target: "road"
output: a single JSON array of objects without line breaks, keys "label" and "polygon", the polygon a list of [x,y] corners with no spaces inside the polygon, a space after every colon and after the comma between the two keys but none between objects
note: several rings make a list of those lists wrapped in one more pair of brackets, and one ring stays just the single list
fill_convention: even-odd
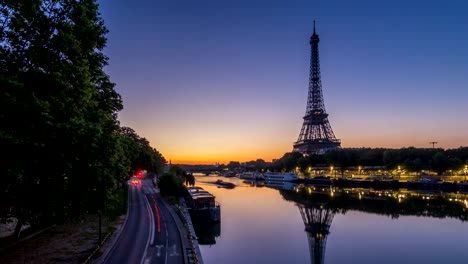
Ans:
[{"label": "road", "polygon": [[149,180],[142,180],[137,184],[129,184],[129,209],[127,219],[122,231],[118,239],[104,261],[104,263],[113,264],[135,263],[146,264],[150,263],[163,264],[184,264],[183,249],[178,227],[173,217],[166,205],[161,199],[158,190],[154,188]]}]

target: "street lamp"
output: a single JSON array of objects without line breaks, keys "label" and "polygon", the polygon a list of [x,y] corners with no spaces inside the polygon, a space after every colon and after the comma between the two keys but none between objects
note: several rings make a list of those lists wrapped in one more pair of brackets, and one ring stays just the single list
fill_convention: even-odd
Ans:
[{"label": "street lamp", "polygon": [[334,168],[335,167],[331,166],[330,169],[331,176],[333,176],[333,172]]},{"label": "street lamp", "polygon": [[468,169],[468,165],[465,165],[464,170],[465,180],[464,180],[466,183],[466,178]]},{"label": "street lamp", "polygon": [[358,166],[358,174],[360,177],[362,167],[360,166]]}]

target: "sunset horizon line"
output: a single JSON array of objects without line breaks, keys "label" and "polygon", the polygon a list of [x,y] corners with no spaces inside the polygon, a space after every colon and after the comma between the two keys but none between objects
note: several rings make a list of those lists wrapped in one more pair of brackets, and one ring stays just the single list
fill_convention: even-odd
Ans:
[{"label": "sunset horizon line", "polygon": [[[266,162],[272,162],[276,159],[280,159],[284,154],[293,152],[292,149],[291,151],[287,151],[273,158],[266,158],[262,157],[252,158],[243,158],[217,159],[219,160],[208,158],[194,159],[182,158],[184,159],[166,157],[167,164],[182,165],[208,165],[227,164],[232,161],[235,162],[246,163],[244,162],[254,161],[258,159],[264,160]],[[440,149],[447,150],[468,147],[462,145],[457,147],[440,147],[434,146],[436,147],[429,146],[425,147],[419,146],[413,146],[391,147],[381,147],[383,146],[375,147],[366,146],[356,147],[353,146],[349,147],[344,147],[340,149],[403,149],[407,148],[426,149]]]}]

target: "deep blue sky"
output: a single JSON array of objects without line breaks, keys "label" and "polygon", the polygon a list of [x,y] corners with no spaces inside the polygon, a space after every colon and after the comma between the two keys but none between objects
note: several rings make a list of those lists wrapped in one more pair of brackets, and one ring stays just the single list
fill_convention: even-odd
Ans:
[{"label": "deep blue sky", "polygon": [[248,1],[194,0],[143,1],[101,0],[100,9],[109,31],[106,53],[111,59],[107,70],[123,97],[125,108],[120,114],[121,123],[135,128],[139,134],[145,137],[169,159],[178,162],[208,162],[262,158],[269,160],[292,150],[292,143],[297,140],[306,106],[310,49],[308,41],[312,31],[313,19],[317,21],[324,99],[331,124],[337,137],[341,139],[343,147],[402,147],[406,146],[429,147],[428,141],[438,141],[440,147],[448,148],[468,145],[468,17],[468,1],[457,0],[439,1],[285,1],[252,0]]}]

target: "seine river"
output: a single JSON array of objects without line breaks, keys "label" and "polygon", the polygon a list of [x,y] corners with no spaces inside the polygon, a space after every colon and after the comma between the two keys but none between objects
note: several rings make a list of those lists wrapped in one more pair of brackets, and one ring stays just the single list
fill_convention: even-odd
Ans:
[{"label": "seine river", "polygon": [[[196,176],[197,184],[213,194],[221,205],[221,224],[202,227],[196,226],[203,258],[206,264],[289,263],[362,263],[366,264],[385,263],[468,263],[468,207],[467,196],[460,194],[443,194],[425,193],[405,190],[391,191],[364,189],[334,189],[324,186],[295,186],[290,184],[281,188],[274,188],[249,184],[240,179],[211,176]],[[222,188],[210,183],[219,179],[236,184],[235,188],[230,189]]]}]

